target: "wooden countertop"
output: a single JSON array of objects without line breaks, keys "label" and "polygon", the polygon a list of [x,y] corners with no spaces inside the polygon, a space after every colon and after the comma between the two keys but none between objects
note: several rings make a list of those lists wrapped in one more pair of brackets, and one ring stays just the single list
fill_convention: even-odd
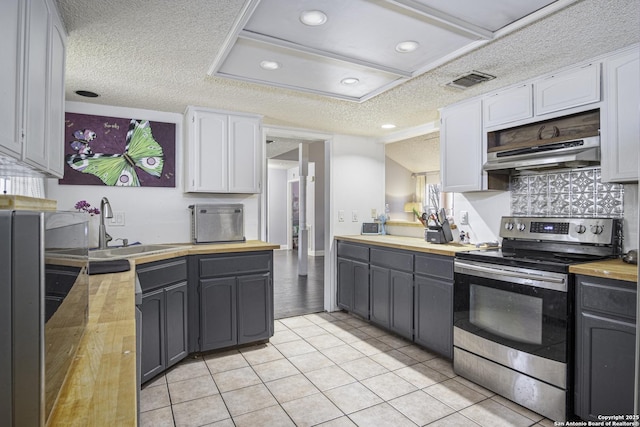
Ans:
[{"label": "wooden countertop", "polygon": [[135,265],[182,256],[196,254],[228,253],[278,249],[279,246],[260,241],[248,241],[244,243],[193,245],[186,244],[174,251],[148,255],[130,257],[131,270],[127,272],[89,276],[89,311],[87,328],[80,343],[77,354],[48,422],[49,426],[104,426],[108,425],[135,426],[137,422],[135,295]]},{"label": "wooden countertop", "polygon": [[135,316],[135,289],[134,268],[127,272],[89,276],[89,307],[88,324],[66,381],[59,395],[48,422],[49,426],[93,426],[110,425],[135,426],[137,409],[136,396],[136,339]]},{"label": "wooden countertop", "polygon": [[457,243],[439,244],[430,243],[421,238],[412,237],[389,235],[345,235],[343,236],[335,236],[335,240],[342,240],[357,243],[361,243],[385,247],[428,253],[452,256],[461,251],[468,251],[477,249],[474,245]]},{"label": "wooden countertop", "polygon": [[245,252],[280,249],[280,246],[257,240],[250,240],[243,242],[208,244],[200,244],[196,245],[186,244],[176,244],[175,250],[155,254],[143,255],[138,255],[129,257],[136,265],[183,256],[190,255]]},{"label": "wooden countertop", "polygon": [[571,273],[604,278],[633,282],[637,285],[638,281],[638,266],[636,265],[625,263],[620,259],[612,259],[609,260],[585,263],[571,266],[570,271]]}]

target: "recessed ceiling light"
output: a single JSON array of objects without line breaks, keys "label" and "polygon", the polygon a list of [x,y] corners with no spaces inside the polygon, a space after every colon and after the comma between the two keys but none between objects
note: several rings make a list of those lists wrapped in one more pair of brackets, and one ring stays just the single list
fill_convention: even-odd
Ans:
[{"label": "recessed ceiling light", "polygon": [[395,48],[396,51],[400,53],[407,53],[415,51],[419,46],[419,43],[415,41],[405,41],[398,43]]},{"label": "recessed ceiling light", "polygon": [[265,60],[260,62],[260,67],[266,70],[275,70],[280,68],[280,64],[278,62],[269,60]]},{"label": "recessed ceiling light", "polygon": [[392,124],[383,124],[381,127],[381,128],[386,129],[392,129],[396,127],[396,125]]},{"label": "recessed ceiling light", "polygon": [[83,90],[78,90],[74,92],[80,96],[92,98],[95,98],[99,96],[100,95],[96,93],[91,91]]},{"label": "recessed ceiling light", "polygon": [[324,24],[327,20],[327,15],[323,12],[319,10],[312,10],[308,11],[303,11],[300,16],[300,21],[304,24],[310,26],[319,26]]},{"label": "recessed ceiling light", "polygon": [[358,84],[359,83],[359,79],[351,77],[349,77],[341,80],[341,84],[349,86]]}]

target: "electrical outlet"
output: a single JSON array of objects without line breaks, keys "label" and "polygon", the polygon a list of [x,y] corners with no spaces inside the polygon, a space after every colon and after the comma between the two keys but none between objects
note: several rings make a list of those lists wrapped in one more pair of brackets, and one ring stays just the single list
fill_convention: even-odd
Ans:
[{"label": "electrical outlet", "polygon": [[125,212],[113,212],[113,217],[109,218],[109,222],[108,225],[113,226],[125,226]]},{"label": "electrical outlet", "polygon": [[354,210],[353,212],[352,210],[352,222],[358,222],[358,212]]},{"label": "electrical outlet", "polygon": [[338,210],[338,221],[340,222],[344,222],[344,210]]},{"label": "electrical outlet", "polygon": [[374,219],[377,217],[377,212],[375,208],[372,208],[371,211],[371,218]]},{"label": "electrical outlet", "polygon": [[468,211],[461,211],[460,214],[460,225],[467,225],[469,224]]}]

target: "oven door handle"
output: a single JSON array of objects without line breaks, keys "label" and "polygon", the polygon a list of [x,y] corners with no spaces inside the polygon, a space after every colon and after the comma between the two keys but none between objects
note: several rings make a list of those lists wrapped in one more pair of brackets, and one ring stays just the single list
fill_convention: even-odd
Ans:
[{"label": "oven door handle", "polygon": [[460,274],[475,275],[492,279],[500,281],[500,280],[538,287],[566,292],[567,290],[567,280],[566,275],[554,276],[546,274],[538,274],[534,271],[526,269],[527,273],[501,268],[497,266],[488,267],[464,262],[456,262],[455,267],[455,272]]}]

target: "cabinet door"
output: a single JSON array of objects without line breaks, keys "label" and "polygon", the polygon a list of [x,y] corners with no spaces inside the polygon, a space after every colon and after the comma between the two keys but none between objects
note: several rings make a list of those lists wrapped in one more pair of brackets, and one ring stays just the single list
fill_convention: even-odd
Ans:
[{"label": "cabinet door", "polygon": [[576,413],[581,419],[599,421],[598,415],[610,415],[633,414],[634,406],[635,339],[635,324],[603,317],[582,312],[580,315],[577,341],[576,370],[577,383],[576,390]]},{"label": "cabinet door", "polygon": [[369,320],[369,311],[370,299],[369,294],[370,290],[369,283],[369,265],[365,263],[354,261],[352,261],[353,271],[353,312]]},{"label": "cabinet door", "polygon": [[386,328],[389,328],[390,324],[390,271],[389,269],[371,265],[370,268],[371,279],[370,277],[370,296],[371,300],[370,313],[370,320],[374,323]]},{"label": "cabinet door", "polygon": [[163,288],[155,291],[142,295],[142,342],[141,359],[142,381],[143,383],[166,369],[166,365],[165,338],[166,334],[165,323],[165,298]]},{"label": "cabinet door", "polygon": [[452,358],[453,340],[453,283],[422,276],[415,275],[415,342],[439,353],[448,358]]},{"label": "cabinet door", "polygon": [[184,282],[165,288],[166,322],[166,369],[172,366],[176,363],[185,358],[188,354],[187,331],[188,313],[187,282]]},{"label": "cabinet door", "polygon": [[220,348],[231,346],[237,344],[237,333],[236,306],[237,302],[236,293],[236,277],[229,278],[219,278],[200,280],[200,345],[201,351],[205,351]]},{"label": "cabinet door", "polygon": [[214,192],[228,192],[228,145],[227,141],[228,131],[228,115],[204,111],[194,111],[189,125],[191,133],[188,141],[189,173],[189,187],[190,191]]},{"label": "cabinet door", "polygon": [[337,305],[341,308],[348,311],[353,311],[354,287],[354,280],[353,261],[342,258],[337,258]]},{"label": "cabinet door", "polygon": [[481,100],[478,99],[442,109],[441,128],[441,177],[444,192],[460,192],[483,190],[483,175],[482,166],[483,162],[482,115]]},{"label": "cabinet door", "polygon": [[262,170],[262,142],[260,120],[256,118],[252,118],[230,115],[229,120],[229,187],[228,191],[232,193],[259,193]]},{"label": "cabinet door", "polygon": [[603,114],[601,147],[602,151],[602,181],[607,182],[638,182],[638,158],[640,127],[640,116],[638,109],[640,98],[640,55],[636,47],[632,50],[608,59],[604,62],[605,96]]},{"label": "cabinet door", "polygon": [[266,339],[273,335],[273,314],[271,282],[271,278],[269,273],[264,274],[241,276],[237,277],[237,310],[238,344],[242,344],[255,341]]},{"label": "cabinet door", "polygon": [[584,66],[577,69],[573,69],[550,76],[534,83],[535,114],[540,115],[584,105],[600,101],[600,63],[595,63]]},{"label": "cabinet door", "polygon": [[483,118],[485,127],[490,127],[533,117],[533,103],[532,88],[531,84],[526,84],[521,86],[489,95],[483,99]]},{"label": "cabinet door", "polygon": [[21,1],[2,2],[0,17],[0,49],[3,57],[0,63],[0,151],[7,152],[17,158],[21,156],[21,106],[20,101],[22,97],[22,60],[24,20],[23,18],[25,2]]},{"label": "cabinet door", "polygon": [[46,144],[47,86],[48,77],[47,66],[50,16],[49,3],[45,0],[29,0],[27,8],[27,22],[28,40],[25,53],[26,58],[24,108],[24,158],[25,162],[34,166],[41,170],[46,170],[48,166],[48,152]]},{"label": "cabinet door", "polygon": [[46,142],[48,153],[48,172],[55,177],[62,178],[64,173],[64,116],[65,108],[64,104],[65,100],[65,68],[66,34],[57,14],[54,10],[51,23],[49,67],[48,92],[49,96],[48,103],[48,110]]},{"label": "cabinet door", "polygon": [[390,281],[390,329],[400,335],[413,340],[413,274],[391,270],[389,275]]}]

